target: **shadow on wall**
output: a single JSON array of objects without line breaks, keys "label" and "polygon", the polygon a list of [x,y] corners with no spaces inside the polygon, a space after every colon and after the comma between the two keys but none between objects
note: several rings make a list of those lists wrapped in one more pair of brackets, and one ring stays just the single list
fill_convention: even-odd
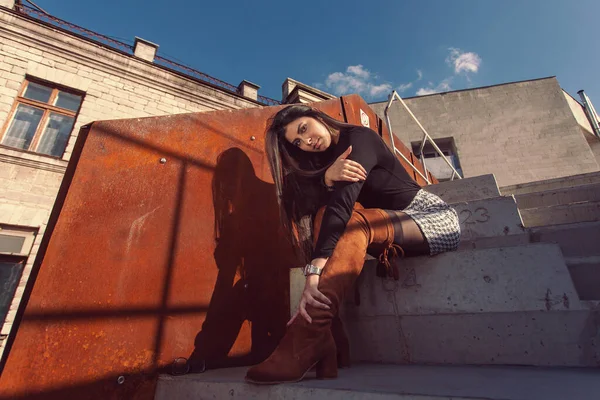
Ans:
[{"label": "shadow on wall", "polygon": [[[215,220],[214,231],[216,245],[214,256],[219,272],[204,323],[194,342],[195,348],[189,359],[190,372],[200,372],[207,369],[257,364],[268,357],[285,333],[285,325],[280,323],[289,317],[289,273],[287,268],[274,260],[274,252],[289,247],[290,263],[294,262],[292,249],[282,238],[278,221],[273,219],[277,205],[273,185],[264,182],[257,177],[250,159],[240,148],[230,148],[218,156],[212,183],[212,190]],[[251,352],[244,354],[235,354],[234,344],[243,325],[247,320],[251,330]],[[264,238],[269,238],[272,243],[264,243]]]}]

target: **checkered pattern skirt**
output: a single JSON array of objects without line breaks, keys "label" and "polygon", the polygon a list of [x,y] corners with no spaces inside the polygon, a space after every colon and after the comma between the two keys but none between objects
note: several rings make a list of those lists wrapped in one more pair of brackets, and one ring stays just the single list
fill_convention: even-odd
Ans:
[{"label": "checkered pattern skirt", "polygon": [[459,246],[461,233],[458,216],[455,210],[447,204],[438,196],[421,189],[406,209],[401,210],[414,220],[421,230],[429,245],[430,255],[434,255],[443,252],[456,250]]}]

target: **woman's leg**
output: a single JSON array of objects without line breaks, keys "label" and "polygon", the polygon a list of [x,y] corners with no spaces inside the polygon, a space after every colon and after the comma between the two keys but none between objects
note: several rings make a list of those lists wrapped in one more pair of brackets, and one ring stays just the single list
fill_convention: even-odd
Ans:
[{"label": "woman's leg", "polygon": [[[350,358],[350,343],[342,321],[338,313],[333,318],[331,326],[331,331],[336,345],[337,353],[337,362],[338,368],[350,367],[351,363]],[[316,214],[313,224],[313,246],[315,245],[320,231],[322,220],[326,207],[322,207]],[[354,209],[360,209],[364,208],[360,204],[356,203]]]},{"label": "woman's leg", "polygon": [[425,255],[429,255],[429,246],[427,241],[420,228],[412,218],[404,212],[391,210],[385,210],[391,218],[394,229],[394,243],[400,245],[404,251],[405,255],[410,256]]},{"label": "woman's leg", "polygon": [[327,262],[319,281],[319,290],[332,302],[329,309],[320,309],[307,305],[306,310],[313,320],[310,324],[303,318],[296,318],[271,356],[262,363],[249,369],[245,378],[250,382],[268,384],[299,381],[316,364],[318,378],[333,378],[337,376],[336,346],[331,331],[332,320],[337,314],[345,294],[350,290],[363,267],[367,247],[372,243],[382,243],[389,249],[394,239],[394,231],[391,219],[384,210],[375,209],[354,210],[343,234],[339,240],[332,255]]}]

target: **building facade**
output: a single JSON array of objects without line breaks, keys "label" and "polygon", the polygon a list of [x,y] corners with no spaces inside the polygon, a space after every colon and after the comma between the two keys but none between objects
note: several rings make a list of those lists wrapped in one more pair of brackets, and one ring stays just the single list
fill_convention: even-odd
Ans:
[{"label": "building facade", "polygon": [[[581,104],[562,89],[555,77],[546,78],[403,99],[406,104],[445,154],[466,177],[494,173],[500,186],[504,186],[598,171],[600,140],[595,136]],[[392,129],[395,135],[417,154],[424,134],[400,103],[395,101],[389,111]],[[428,166],[439,179],[450,178],[451,174],[447,165],[428,144],[423,151]],[[388,102],[370,104],[376,113],[385,120],[384,111]]]},{"label": "building facade", "polygon": [[55,22],[33,17],[13,3],[2,0],[0,4],[0,282],[3,286],[0,301],[0,318],[5,321],[0,334],[0,351],[9,333],[60,185],[81,126],[97,120],[150,117],[160,115],[228,109],[257,107],[277,103],[258,95],[258,86],[246,81],[235,87],[193,70],[187,74],[166,66],[169,61],[156,56],[157,45],[137,38],[133,47],[115,41],[104,43],[85,36],[85,28],[80,32],[64,29]]}]

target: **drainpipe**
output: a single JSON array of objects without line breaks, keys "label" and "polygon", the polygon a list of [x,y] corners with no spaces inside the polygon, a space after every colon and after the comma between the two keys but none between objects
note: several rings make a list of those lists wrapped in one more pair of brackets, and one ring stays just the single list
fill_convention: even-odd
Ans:
[{"label": "drainpipe", "polygon": [[600,127],[598,122],[598,118],[594,108],[590,100],[583,90],[577,92],[580,96],[583,104],[586,115],[589,120],[593,130],[596,137],[600,138]]}]

